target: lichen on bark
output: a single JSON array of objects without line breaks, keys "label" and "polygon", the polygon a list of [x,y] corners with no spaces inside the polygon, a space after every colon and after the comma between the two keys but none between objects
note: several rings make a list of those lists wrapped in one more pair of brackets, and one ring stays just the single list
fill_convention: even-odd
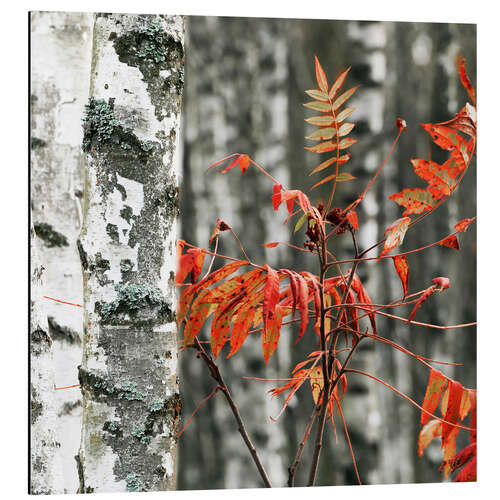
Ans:
[{"label": "lichen on bark", "polygon": [[[86,173],[84,201],[84,222],[78,246],[84,274],[84,300],[85,312],[84,353],[79,375],[84,401],[82,441],[79,456],[81,471],[81,491],[147,491],[175,489],[175,462],[179,414],[177,376],[177,351],[174,309],[175,287],[170,278],[175,265],[175,234],[178,211],[177,152],[181,94],[164,76],[164,71],[182,72],[183,23],[180,17],[108,14],[96,15],[90,97],[83,120],[84,134],[83,146],[88,162]],[[116,45],[135,53],[125,63]]]}]

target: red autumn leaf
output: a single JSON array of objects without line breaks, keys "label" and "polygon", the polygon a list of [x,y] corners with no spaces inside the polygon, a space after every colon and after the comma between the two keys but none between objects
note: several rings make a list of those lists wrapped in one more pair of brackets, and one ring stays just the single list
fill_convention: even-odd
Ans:
[{"label": "red autumn leaf", "polygon": [[436,200],[432,196],[430,192],[424,189],[416,188],[411,189],[407,188],[402,191],[389,196],[389,198],[399,205],[404,207],[407,209],[403,212],[403,216],[406,216],[410,214],[418,214],[428,210],[432,210],[436,204]]},{"label": "red autumn leaf", "polygon": [[457,237],[454,235],[449,235],[449,236],[439,242],[439,245],[448,247],[456,250],[460,250],[460,246]]},{"label": "red autumn leaf", "polygon": [[308,198],[302,191],[298,190],[286,190],[282,194],[281,202],[286,201],[287,205],[288,212],[291,214],[293,212],[293,208],[294,200],[296,199],[299,206],[304,213],[311,213],[315,212]]},{"label": "red autumn leaf", "polygon": [[306,280],[301,276],[297,274],[298,296],[298,304],[301,317],[300,328],[298,337],[296,343],[299,341],[305,332],[308,322],[308,288]]},{"label": "red autumn leaf", "polygon": [[[223,170],[222,170],[217,173],[224,174],[226,173],[238,165],[242,160],[244,156],[248,158],[248,156],[246,155],[238,155],[233,161],[230,165]],[[242,168],[242,173],[244,173],[243,169]]]},{"label": "red autumn leaf", "polygon": [[450,127],[438,124],[427,123],[421,125],[431,136],[434,142],[443,149],[450,151],[455,149],[460,150],[466,150],[465,140],[460,135],[457,131]]},{"label": "red autumn leaf", "polygon": [[196,281],[201,271],[201,267],[203,263],[204,257],[204,252],[199,248],[190,248],[185,254],[180,256],[178,260],[178,267],[176,275],[176,280],[177,284],[182,284],[190,272],[192,276],[192,282]]},{"label": "red autumn leaf", "polygon": [[462,396],[463,388],[459,382],[454,380],[449,380],[449,393],[447,406],[445,416],[444,414],[444,419],[451,424],[443,423],[442,434],[442,447],[445,448],[449,440],[453,438],[453,430],[459,430],[453,424],[458,422],[460,406]]},{"label": "red autumn leaf", "polygon": [[449,278],[443,277],[437,277],[432,279],[432,282],[439,286],[438,292],[440,292],[450,287],[450,282]]},{"label": "red autumn leaf", "polygon": [[182,292],[178,302],[177,317],[177,322],[179,326],[187,315],[189,304],[197,291],[212,285],[212,284],[222,280],[228,276],[234,273],[237,269],[243,265],[247,265],[248,261],[235,261],[213,272],[204,279],[197,283],[185,288]]},{"label": "red autumn leaf", "polygon": [[326,75],[320,63],[318,58],[315,55],[315,65],[316,77],[318,85],[318,88],[322,91],[326,93],[328,93],[328,84],[327,80]]},{"label": "red autumn leaf", "polygon": [[474,443],[477,439],[477,394],[476,390],[469,390],[469,395],[471,403],[471,408],[470,423],[469,427],[474,430],[470,430],[470,441]]},{"label": "red autumn leaf", "polygon": [[192,249],[196,251],[194,253],[193,251],[194,257],[193,266],[191,270],[191,275],[192,283],[195,283],[200,275],[202,269],[205,256],[205,252],[203,250],[199,249]]},{"label": "red autumn leaf", "polygon": [[219,305],[214,315],[211,328],[210,341],[214,358],[217,358],[228,337],[231,326],[231,309],[224,303]]},{"label": "red autumn leaf", "polygon": [[476,96],[474,88],[467,74],[465,65],[466,61],[464,57],[459,56],[456,62],[459,67],[459,74],[462,84],[466,90],[470,97],[475,107],[476,104]]},{"label": "red autumn leaf", "polygon": [[467,218],[462,220],[456,224],[455,223],[454,229],[457,231],[461,232],[465,232],[468,228],[468,226],[475,220],[475,216],[474,218]]},{"label": "red autumn leaf", "polygon": [[454,480],[454,482],[473,482],[477,480],[477,458],[475,454],[470,461],[465,465]]},{"label": "red autumn leaf", "polygon": [[403,298],[408,294],[409,274],[409,268],[406,256],[404,255],[393,256],[393,261],[394,265],[402,284],[403,288]]},{"label": "red autumn leaf", "polygon": [[436,285],[432,285],[424,291],[416,303],[414,307],[407,320],[409,322],[413,319],[417,311],[422,304],[424,302],[433,294],[436,288]]},{"label": "red autumn leaf", "polygon": [[385,230],[384,235],[387,235],[385,242],[384,247],[380,256],[377,262],[381,259],[380,258],[388,253],[394,248],[402,243],[404,239],[405,234],[411,221],[410,217],[404,217],[397,220],[392,224]]},{"label": "red autumn leaf", "polygon": [[[425,395],[424,401],[422,407],[430,413],[433,414],[439,404],[443,390],[446,384],[446,379],[439,370],[431,369]],[[422,410],[421,417],[421,425],[423,425],[430,419],[430,415]]]},{"label": "red autumn leaf", "polygon": [[423,426],[419,434],[418,441],[418,456],[421,457],[423,456],[423,452],[432,441],[432,440],[441,435],[441,427],[442,429],[441,421],[436,419],[432,419]]},{"label": "red autumn leaf", "polygon": [[274,248],[279,245],[279,242],[271,242],[263,244],[264,247],[269,248]]},{"label": "red autumn leaf", "polygon": [[266,365],[270,357],[275,351],[279,340],[283,316],[286,315],[284,309],[277,305],[273,318],[269,322],[267,326],[264,330],[262,334],[262,344],[265,363]]},{"label": "red autumn leaf", "polygon": [[[357,275],[358,274],[354,274],[351,286],[354,291],[357,295],[358,303],[363,304],[373,304],[368,294],[363,286],[361,281]],[[369,318],[372,328],[374,335],[377,335],[377,331],[375,315],[372,307],[363,307],[362,309],[368,312]],[[351,271],[350,269],[349,269],[346,273],[348,277]]]},{"label": "red autumn leaf", "polygon": [[205,301],[206,297],[212,292],[208,289],[204,289],[195,299],[192,304],[189,319],[184,330],[184,347],[190,345],[198,334],[208,316],[213,313],[217,306],[213,304]]},{"label": "red autumn leaf", "polygon": [[263,289],[258,292],[253,294],[251,299],[248,300],[243,306],[239,308],[236,314],[230,340],[230,345],[231,347],[230,352],[227,357],[233,356],[242,346],[248,335],[257,312],[257,304],[263,299],[264,293]]},{"label": "red autumn leaf", "polygon": [[453,472],[464,465],[467,462],[476,455],[477,443],[473,442],[458,452],[453,458],[448,461],[448,464],[450,468],[450,472]]},{"label": "red autumn leaf", "polygon": [[317,321],[321,314],[321,302],[319,285],[316,277],[308,272],[302,272],[301,274],[309,279],[313,290],[313,294],[315,309],[316,319]]},{"label": "red autumn leaf", "polygon": [[250,158],[247,154],[243,154],[240,158],[240,165],[241,173],[244,174],[248,168],[248,167],[250,163]]},{"label": "red autumn leaf", "polygon": [[278,273],[266,264],[265,268],[267,272],[267,277],[264,291],[263,314],[263,319],[264,325],[263,334],[266,335],[268,329],[275,316],[275,310],[280,298],[280,279]]},{"label": "red autumn leaf", "polygon": [[218,218],[216,224],[212,233],[209,240],[209,243],[212,244],[213,240],[218,237],[220,232],[226,231],[231,229],[231,226],[222,220],[223,219]]},{"label": "red autumn leaf", "polygon": [[281,203],[281,195],[282,185],[280,184],[276,184],[276,182],[273,186],[273,189],[272,202],[274,210],[277,211]]},{"label": "red autumn leaf", "polygon": [[358,219],[357,214],[354,210],[350,210],[346,215],[346,217],[349,222],[354,229],[358,229],[359,225],[358,224]]},{"label": "red autumn leaf", "polygon": [[432,197],[437,200],[450,195],[452,191],[453,181],[448,174],[446,167],[440,165],[435,162],[422,159],[410,159],[411,162],[417,175],[429,183],[428,190]]},{"label": "red autumn leaf", "polygon": [[298,292],[297,273],[294,272],[287,269],[280,269],[280,272],[282,272],[288,276],[290,281],[290,289],[292,297],[292,318],[295,319],[295,314],[298,301]]}]

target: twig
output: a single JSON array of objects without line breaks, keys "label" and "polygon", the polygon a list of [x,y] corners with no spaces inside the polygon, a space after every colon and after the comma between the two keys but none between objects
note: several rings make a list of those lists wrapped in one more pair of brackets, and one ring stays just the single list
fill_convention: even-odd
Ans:
[{"label": "twig", "polygon": [[196,337],[194,340],[194,345],[198,351],[198,356],[202,358],[206,364],[212,377],[218,383],[218,388],[224,395],[230,407],[237,422],[239,431],[255,463],[263,481],[266,487],[272,487],[269,479],[256,450],[249,437],[236,404],[233,399],[229,390],[216,364],[205,350]]},{"label": "twig", "polygon": [[289,474],[288,483],[287,483],[289,487],[294,487],[294,483],[296,471],[301,459],[302,454],[310,434],[312,426],[318,414],[316,406],[315,406],[312,413],[308,423],[302,440],[298,448],[294,461],[292,465],[288,470]]}]

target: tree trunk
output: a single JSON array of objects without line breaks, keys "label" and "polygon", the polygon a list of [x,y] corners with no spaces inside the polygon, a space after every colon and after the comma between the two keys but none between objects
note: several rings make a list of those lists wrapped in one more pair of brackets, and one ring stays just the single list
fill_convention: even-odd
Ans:
[{"label": "tree trunk", "polygon": [[[84,156],[81,150],[82,133],[81,124],[81,113],[88,98],[91,55],[93,14],[60,12],[33,12],[31,18],[31,202],[34,227],[39,237],[39,256],[45,268],[44,281],[46,295],[81,305],[83,299],[82,272],[76,243],[81,229],[82,214],[81,199],[83,192]],[[43,311],[48,318],[48,333],[52,339],[53,366],[56,387],[78,385],[77,365],[81,363],[83,314],[82,309],[43,299]],[[78,450],[81,425],[81,393],[77,388],[50,393],[55,399],[57,417],[57,439],[60,444],[59,454],[61,459],[65,492],[74,493],[78,487],[78,475],[74,457]]]},{"label": "tree trunk", "polygon": [[79,458],[80,492],[146,491],[174,489],[178,424],[180,409],[177,374],[177,350],[175,318],[175,244],[178,209],[178,184],[177,179],[180,108],[183,86],[183,19],[179,16],[96,14],[89,102],[85,110],[83,148],[87,155],[84,201],[84,220],[81,236],[80,251],[84,277],[84,352],[79,374],[83,395],[83,421]]},{"label": "tree trunk", "polygon": [[55,396],[54,372],[52,350],[52,341],[48,332],[48,322],[41,303],[43,294],[42,287],[42,278],[45,269],[41,262],[37,246],[37,238],[33,225],[31,225],[30,232],[31,261],[30,334],[30,422],[31,426],[30,443],[30,485],[29,489],[31,494],[62,494],[62,478],[58,453],[59,444],[56,437],[57,416],[54,402]]}]

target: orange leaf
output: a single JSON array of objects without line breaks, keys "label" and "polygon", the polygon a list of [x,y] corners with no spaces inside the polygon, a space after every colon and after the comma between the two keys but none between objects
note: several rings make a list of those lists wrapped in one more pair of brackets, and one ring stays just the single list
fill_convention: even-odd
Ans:
[{"label": "orange leaf", "polygon": [[248,168],[248,167],[250,163],[250,158],[247,154],[243,154],[240,158],[240,165],[241,173],[244,174]]},{"label": "orange leaf", "polygon": [[402,284],[403,288],[403,298],[407,296],[408,291],[409,275],[409,268],[406,256],[404,255],[393,256],[393,261],[394,265]]},{"label": "orange leaf", "polygon": [[470,423],[469,427],[473,429],[470,433],[470,441],[474,443],[477,439],[477,394],[476,390],[469,390],[469,395],[471,403],[471,408]]},{"label": "orange leaf", "polygon": [[460,57],[456,60],[459,66],[459,74],[462,84],[466,90],[470,97],[475,107],[476,104],[476,96],[474,88],[467,74],[465,66],[466,61],[464,57]]},{"label": "orange leaf", "polygon": [[449,235],[449,236],[439,242],[439,245],[448,247],[456,250],[460,250],[460,246],[457,237],[454,235]]},{"label": "orange leaf", "polygon": [[263,331],[262,336],[262,344],[265,363],[266,365],[270,357],[275,351],[279,340],[283,316],[287,313],[285,310],[278,305],[272,318],[269,322],[267,326]]},{"label": "orange leaf", "polygon": [[389,196],[389,198],[399,205],[405,207],[406,209],[403,215],[406,216],[410,214],[418,214],[428,210],[432,210],[436,204],[436,200],[434,199],[429,191],[419,188],[411,189],[407,188],[402,191]]},{"label": "orange leaf", "polygon": [[461,232],[465,232],[468,228],[468,226],[476,219],[474,218],[466,218],[455,224],[454,229],[457,231]]},{"label": "orange leaf", "polygon": [[273,248],[279,245],[279,242],[271,242],[263,244],[264,247],[269,248]]},{"label": "orange leaf", "polygon": [[298,304],[301,317],[300,329],[298,337],[296,343],[299,341],[305,332],[308,322],[308,287],[305,279],[301,276],[297,274]]},{"label": "orange leaf", "polygon": [[445,448],[449,440],[454,438],[453,435],[453,430],[456,429],[458,433],[458,428],[453,425],[458,422],[460,406],[463,389],[462,385],[458,381],[452,380],[448,383],[450,387],[446,412],[443,419],[451,424],[443,423],[442,436],[442,447]]},{"label": "orange leaf", "polygon": [[207,317],[214,312],[217,307],[217,305],[205,301],[206,297],[211,294],[211,290],[204,289],[195,299],[192,305],[189,319],[184,330],[184,347],[185,347],[192,343],[195,337],[197,336]]},{"label": "orange leaf", "polygon": [[358,219],[357,214],[354,210],[350,210],[346,215],[346,217],[349,222],[354,229],[358,229],[359,225],[358,224]]},{"label": "orange leaf", "polygon": [[466,464],[454,480],[454,482],[473,482],[477,480],[477,457],[475,454],[470,461]]},{"label": "orange leaf", "polygon": [[[446,383],[446,379],[439,370],[431,369],[428,383],[424,400],[422,407],[430,413],[434,413],[439,404],[442,393]],[[430,415],[422,410],[421,417],[421,425],[423,425],[430,419]]]},{"label": "orange leaf", "polygon": [[278,273],[266,264],[265,268],[267,272],[267,277],[264,291],[263,314],[263,323],[264,321],[263,335],[266,335],[271,323],[274,319],[276,307],[279,301],[280,295],[280,278]]}]

